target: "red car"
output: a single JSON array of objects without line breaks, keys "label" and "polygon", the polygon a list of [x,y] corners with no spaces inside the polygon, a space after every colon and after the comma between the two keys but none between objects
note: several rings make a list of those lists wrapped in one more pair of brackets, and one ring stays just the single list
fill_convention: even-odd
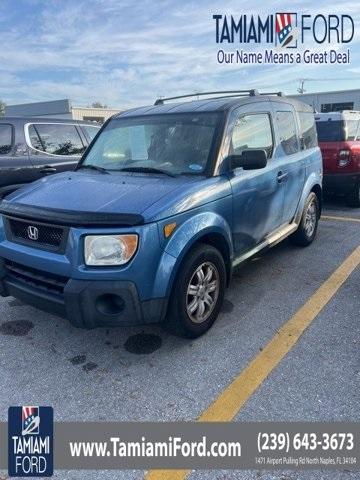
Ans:
[{"label": "red car", "polygon": [[319,145],[321,149],[323,159],[324,177],[323,182],[324,192],[345,194],[348,205],[354,207],[360,207],[360,112],[356,111],[344,111],[316,114],[315,116]]}]

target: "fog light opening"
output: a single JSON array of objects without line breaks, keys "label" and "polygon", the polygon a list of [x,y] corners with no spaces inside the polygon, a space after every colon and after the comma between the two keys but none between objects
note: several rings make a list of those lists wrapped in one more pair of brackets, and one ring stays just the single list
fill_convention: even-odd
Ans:
[{"label": "fog light opening", "polygon": [[123,311],[125,307],[125,303],[122,297],[118,295],[114,294],[103,294],[97,298],[95,304],[96,308],[101,314],[106,315],[117,315]]}]

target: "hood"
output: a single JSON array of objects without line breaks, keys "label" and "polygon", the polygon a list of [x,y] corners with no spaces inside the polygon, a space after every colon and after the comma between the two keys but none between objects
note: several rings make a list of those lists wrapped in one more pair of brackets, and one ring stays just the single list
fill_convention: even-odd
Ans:
[{"label": "hood", "polygon": [[134,225],[140,223],[154,221],[180,213],[230,194],[230,188],[228,180],[223,177],[178,176],[174,178],[162,175],[134,173],[122,173],[102,174],[97,172],[80,171],[63,173],[44,178],[38,181],[23,187],[7,197],[0,205],[0,212],[11,215],[32,218],[37,216],[36,212],[41,213],[44,220],[55,221],[58,212],[60,222],[66,221],[69,225],[76,223],[85,225],[100,224]]},{"label": "hood", "polygon": [[115,213],[140,215],[155,203],[160,202],[162,197],[173,194],[178,190],[186,190],[186,185],[192,185],[198,179],[184,176],[173,178],[162,175],[131,173],[102,174],[97,172],[79,171],[77,172],[67,172],[47,177],[23,187],[7,197],[4,203],[22,206],[67,211],[88,212],[102,214],[111,214]]}]

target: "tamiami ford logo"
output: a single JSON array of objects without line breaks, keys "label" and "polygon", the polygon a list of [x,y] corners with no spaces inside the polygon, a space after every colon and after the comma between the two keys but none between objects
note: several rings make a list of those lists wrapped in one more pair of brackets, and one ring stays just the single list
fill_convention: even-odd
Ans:
[{"label": "tamiami ford logo", "polygon": [[9,408],[8,415],[8,472],[10,477],[47,477],[53,475],[53,411],[52,407],[31,406],[15,406]]},{"label": "tamiami ford logo", "polygon": [[350,46],[355,34],[355,25],[351,16],[347,14],[337,15],[333,14],[325,15],[320,13],[313,15],[284,10],[267,16],[245,14],[237,16],[232,15],[214,14],[215,38],[216,44],[222,47],[217,52],[217,61],[221,64],[248,63],[257,64],[350,64]]},{"label": "tamiami ford logo", "polygon": [[297,26],[297,15],[293,13],[277,13],[275,17],[276,21],[275,31],[276,29],[275,43],[281,47],[293,48],[297,48],[297,40],[299,33]]}]

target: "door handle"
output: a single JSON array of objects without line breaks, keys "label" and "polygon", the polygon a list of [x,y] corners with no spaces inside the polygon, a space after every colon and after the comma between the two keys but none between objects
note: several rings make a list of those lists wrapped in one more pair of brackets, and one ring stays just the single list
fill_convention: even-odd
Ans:
[{"label": "door handle", "polygon": [[288,174],[289,173],[285,172],[279,171],[277,175],[277,179],[278,183],[281,183],[287,178]]},{"label": "door handle", "polygon": [[50,174],[50,173],[54,173],[58,170],[54,167],[48,166],[46,166],[41,169],[40,170],[41,173]]}]

